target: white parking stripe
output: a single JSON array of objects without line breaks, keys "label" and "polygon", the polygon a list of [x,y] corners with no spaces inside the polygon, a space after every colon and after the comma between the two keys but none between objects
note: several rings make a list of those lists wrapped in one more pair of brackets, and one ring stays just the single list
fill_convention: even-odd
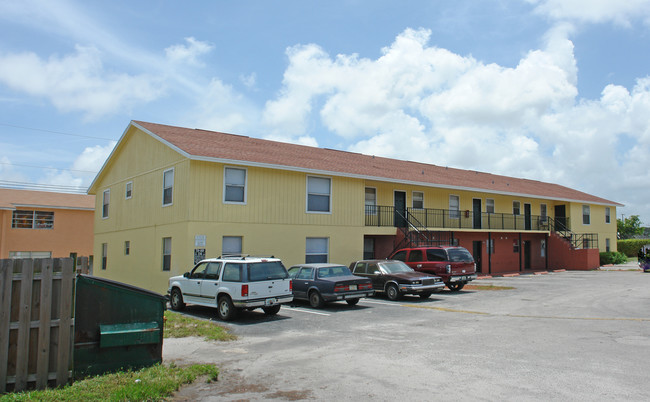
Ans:
[{"label": "white parking stripe", "polygon": [[400,304],[398,304],[389,302],[379,301],[369,300],[365,300],[363,301],[364,305],[366,303],[375,304],[386,305],[395,306]]},{"label": "white parking stripe", "polygon": [[293,308],[286,308],[282,310],[285,311],[295,311],[313,314],[320,315],[329,316],[332,314],[320,312],[309,310],[304,309],[300,308],[295,308],[291,307]]}]

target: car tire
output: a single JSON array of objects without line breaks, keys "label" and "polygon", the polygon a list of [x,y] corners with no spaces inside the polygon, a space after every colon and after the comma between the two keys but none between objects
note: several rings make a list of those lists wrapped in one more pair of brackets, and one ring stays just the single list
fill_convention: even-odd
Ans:
[{"label": "car tire", "polygon": [[324,304],[323,298],[321,296],[316,290],[314,290],[309,293],[309,301],[310,305],[314,308],[322,308]]},{"label": "car tire", "polygon": [[455,292],[459,291],[466,285],[463,283],[459,283],[451,284],[451,283],[446,286],[448,287],[450,291]]},{"label": "car tire", "polygon": [[276,315],[280,310],[282,305],[278,304],[270,307],[264,307],[263,310],[265,314],[270,315]]},{"label": "car tire", "polygon": [[171,293],[170,303],[172,310],[176,311],[180,311],[184,309],[185,308],[185,304],[183,301],[182,293],[181,292],[178,288],[174,288]]},{"label": "car tire", "polygon": [[221,296],[218,301],[217,306],[217,314],[220,319],[224,321],[229,321],[235,318],[237,314],[237,311],[229,296]]},{"label": "car tire", "polygon": [[419,295],[421,299],[427,299],[431,296],[431,292],[422,292],[424,293],[420,293]]},{"label": "car tire", "polygon": [[353,306],[359,303],[360,298],[354,298],[352,299],[346,299],[347,304],[351,305],[349,306]]},{"label": "car tire", "polygon": [[400,299],[401,295],[398,288],[395,284],[388,284],[386,288],[386,294],[389,300],[395,301]]}]

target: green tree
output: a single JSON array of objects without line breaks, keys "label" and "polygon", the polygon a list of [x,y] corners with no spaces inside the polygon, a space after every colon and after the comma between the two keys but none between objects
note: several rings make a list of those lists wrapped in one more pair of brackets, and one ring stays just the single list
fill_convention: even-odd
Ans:
[{"label": "green tree", "polygon": [[637,235],[641,235],[643,232],[643,228],[641,227],[641,223],[640,219],[638,215],[630,215],[632,216],[622,219],[617,219],[617,227],[620,239],[629,239]]}]

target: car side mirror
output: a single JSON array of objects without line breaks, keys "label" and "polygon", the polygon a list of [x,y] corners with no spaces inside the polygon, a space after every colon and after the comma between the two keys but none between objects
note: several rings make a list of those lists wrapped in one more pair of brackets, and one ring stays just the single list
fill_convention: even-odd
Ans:
[{"label": "car side mirror", "polygon": [[183,275],[183,277],[188,278],[189,278],[190,274],[189,272],[185,272]]},{"label": "car side mirror", "polygon": [[376,275],[381,275],[381,272],[379,271],[374,271],[373,274]]}]

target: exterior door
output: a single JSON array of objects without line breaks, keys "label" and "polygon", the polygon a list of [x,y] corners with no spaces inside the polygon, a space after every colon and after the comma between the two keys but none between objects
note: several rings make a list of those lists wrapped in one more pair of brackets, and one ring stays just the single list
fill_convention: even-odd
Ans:
[{"label": "exterior door", "polygon": [[524,269],[527,270],[531,269],[531,242],[529,241],[523,241],[524,263]]},{"label": "exterior door", "polygon": [[473,250],[472,254],[476,264],[476,272],[478,273],[482,273],[481,256],[482,258],[482,241],[473,241]]},{"label": "exterior door", "polygon": [[476,229],[481,229],[482,227],[482,203],[481,199],[473,199],[473,228]]},{"label": "exterior door", "polygon": [[525,202],[524,207],[525,230],[531,230],[532,227],[531,222],[531,204],[526,203]]},{"label": "exterior door", "polygon": [[394,223],[395,227],[407,227],[406,220],[406,192],[402,191],[394,191],[394,206],[395,210],[394,215]]},{"label": "exterior door", "polygon": [[554,209],[555,214],[556,230],[557,231],[564,231],[568,229],[567,227],[566,212],[566,206],[564,205],[557,205]]}]

